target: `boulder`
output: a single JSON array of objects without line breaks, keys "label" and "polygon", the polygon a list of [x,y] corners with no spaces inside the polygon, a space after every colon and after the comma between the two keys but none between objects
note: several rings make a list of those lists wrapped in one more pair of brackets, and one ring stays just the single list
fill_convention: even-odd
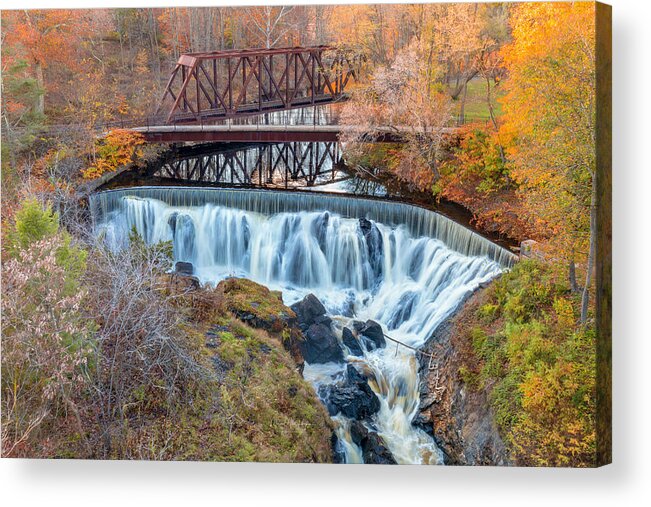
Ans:
[{"label": "boulder", "polygon": [[345,463],[345,454],[341,448],[338,444],[339,440],[334,430],[331,435],[331,444],[333,460],[333,463],[337,464],[341,464]]},{"label": "boulder", "polygon": [[361,448],[363,445],[364,440],[368,437],[368,430],[364,424],[360,421],[355,420],[351,422],[350,433],[352,441]]},{"label": "boulder", "polygon": [[193,275],[193,266],[191,263],[181,262],[177,262],[172,273],[168,277],[169,283],[174,287],[174,291],[178,293],[184,293],[198,291],[201,289],[201,283],[198,277]]},{"label": "boulder", "polygon": [[312,324],[304,333],[305,339],[298,344],[303,357],[307,362],[311,364],[333,362],[343,362],[344,356],[341,347],[337,338],[333,333],[330,325],[322,322]]},{"label": "boulder", "polygon": [[397,464],[392,455],[377,432],[368,429],[365,424],[359,421],[352,421],[350,428],[350,433],[352,441],[361,448],[364,462],[368,464]]},{"label": "boulder", "polygon": [[422,430],[429,435],[434,438],[433,423],[431,416],[431,411],[424,411],[416,415],[412,421],[412,425]]},{"label": "boulder", "polygon": [[324,253],[326,249],[326,237],[330,214],[326,211],[317,218],[312,224],[312,235],[316,238],[320,248]]},{"label": "boulder", "polygon": [[358,372],[355,367],[349,364],[347,367],[345,380],[342,384],[326,386],[324,396],[327,409],[331,415],[342,414],[350,419],[359,420],[367,419],[380,410],[380,401],[369,386],[365,377]]},{"label": "boulder", "polygon": [[352,355],[359,357],[363,357],[364,353],[359,342],[350,329],[344,326],[342,333],[342,339],[343,343],[349,350]]},{"label": "boulder", "polygon": [[364,323],[354,320],[353,326],[358,335],[363,337],[369,350],[373,350],[377,348],[382,348],[386,346],[386,341],[384,337],[384,333],[382,327],[376,322],[372,320],[368,320]]},{"label": "boulder", "polygon": [[255,328],[262,329],[281,339],[283,346],[290,354],[297,365],[299,373],[303,371],[304,361],[300,346],[304,339],[303,331],[299,329],[297,318],[294,312],[283,303],[281,293],[277,291],[271,291],[267,288],[250,280],[239,278],[227,278],[218,284],[216,291],[222,295],[221,299],[224,307],[240,320]]},{"label": "boulder", "polygon": [[194,274],[194,268],[192,263],[188,262],[181,261],[177,261],[175,264],[174,270],[177,274],[190,276]]},{"label": "boulder", "polygon": [[364,463],[369,464],[397,464],[391,453],[385,445],[380,436],[375,432],[368,432],[368,434],[362,442],[361,446]]},{"label": "boulder", "polygon": [[169,216],[168,220],[168,224],[171,230],[172,236],[174,236],[176,232],[176,229],[178,214],[176,211]]},{"label": "boulder", "polygon": [[290,307],[297,317],[299,327],[303,332],[305,339],[298,344],[304,359],[310,364],[333,362],[342,362],[344,358],[343,351],[337,338],[332,331],[332,320],[326,314],[326,309],[314,294],[309,294],[304,298]]},{"label": "boulder", "polygon": [[367,250],[369,263],[373,271],[374,277],[376,278],[382,273],[383,255],[383,244],[382,237],[377,225],[365,218],[361,218],[359,221],[360,230],[365,239]]},{"label": "boulder", "polygon": [[217,290],[223,293],[224,306],[240,320],[253,327],[263,329],[269,332],[280,334],[288,329],[296,326],[296,316],[290,309],[283,304],[281,292],[271,291],[266,287],[248,279],[231,277],[221,281],[218,285]]},{"label": "boulder", "polygon": [[298,319],[299,326],[305,331],[312,325],[316,323],[319,317],[322,324],[326,320],[322,318],[326,313],[326,309],[314,294],[309,294],[300,301],[294,304],[290,307],[295,313]]}]

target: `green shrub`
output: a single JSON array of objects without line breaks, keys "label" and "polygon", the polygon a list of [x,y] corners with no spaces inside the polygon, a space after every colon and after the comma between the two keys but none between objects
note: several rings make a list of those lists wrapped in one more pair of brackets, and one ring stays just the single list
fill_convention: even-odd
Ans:
[{"label": "green shrub", "polygon": [[575,317],[578,313],[578,300],[557,277],[558,270],[554,266],[535,261],[523,261],[491,285],[487,293],[488,300],[476,309],[467,332],[474,353],[481,363],[481,385],[493,385],[489,396],[498,426],[515,458],[520,464],[541,466],[556,465],[590,466],[594,463],[595,441],[594,413],[595,407],[595,378],[594,329],[580,326]]},{"label": "green shrub", "polygon": [[7,234],[8,243],[7,250],[11,257],[15,257],[22,251],[29,249],[32,244],[58,235],[60,239],[55,256],[57,265],[64,269],[65,275],[65,295],[73,295],[79,288],[79,281],[86,268],[87,251],[72,244],[72,238],[68,232],[59,229],[59,218],[58,213],[52,211],[51,205],[42,206],[35,198],[27,198],[21,204],[15,215],[13,226]]},{"label": "green shrub", "polygon": [[30,244],[40,240],[54,236],[59,231],[59,218],[58,214],[52,211],[51,204],[44,207],[34,198],[28,198],[22,202],[20,207],[15,214],[13,227],[8,234],[8,250],[13,256],[19,251],[28,248]]}]

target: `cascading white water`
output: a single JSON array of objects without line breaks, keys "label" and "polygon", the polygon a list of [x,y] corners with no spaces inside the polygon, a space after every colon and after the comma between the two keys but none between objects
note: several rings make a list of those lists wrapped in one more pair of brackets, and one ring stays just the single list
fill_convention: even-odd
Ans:
[{"label": "cascading white water", "polygon": [[[192,262],[199,278],[204,282],[214,283],[228,276],[246,277],[282,292],[285,303],[290,305],[312,292],[321,300],[334,321],[337,334],[352,319],[378,321],[389,336],[414,347],[422,345],[441,322],[453,312],[463,298],[512,262],[511,254],[451,221],[432,223],[442,219],[434,213],[405,205],[339,197],[304,195],[304,210],[296,209],[300,201],[296,194],[286,194],[284,210],[276,192],[187,189],[156,189],[142,188],[99,193],[91,201],[96,229],[102,230],[115,245],[122,244],[133,226],[148,243],[172,239],[175,259]],[[390,341],[387,347],[364,352],[364,358],[347,357],[348,361],[358,361],[369,377],[369,384],[380,400],[380,411],[373,416],[373,424],[398,463],[441,463],[442,457],[432,438],[411,424],[419,405],[418,364],[413,350],[403,347],[394,348]],[[304,375],[315,387],[332,382],[345,371],[345,364],[328,363],[323,365],[306,365]],[[350,422],[341,415],[334,418],[347,462],[359,462],[362,453],[350,438]],[[453,244],[447,245],[435,237],[414,234],[414,229],[442,233]],[[386,222],[362,222],[356,217],[377,219],[378,215],[386,217]]]}]

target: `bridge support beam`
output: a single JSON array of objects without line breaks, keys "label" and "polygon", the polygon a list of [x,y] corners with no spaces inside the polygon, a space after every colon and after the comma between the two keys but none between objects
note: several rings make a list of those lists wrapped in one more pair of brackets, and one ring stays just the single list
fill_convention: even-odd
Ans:
[{"label": "bridge support beam", "polygon": [[168,180],[181,181],[186,183],[245,186],[278,186],[288,188],[294,185],[307,186],[334,181],[341,161],[341,151],[338,142],[309,143],[290,142],[286,143],[271,143],[236,145],[232,148],[213,150],[204,147],[202,151],[196,148],[185,154],[181,151],[178,155],[172,156],[164,163],[153,171],[150,175]]},{"label": "bridge support beam", "polygon": [[193,142],[245,142],[268,143],[291,142],[334,142],[338,140],[338,133],[334,131],[325,132],[319,131],[277,131],[247,130],[233,131],[223,130],[219,131],[199,130],[194,131],[182,130],[171,130],[169,131],[145,131],[141,132],[147,142],[160,143]]}]

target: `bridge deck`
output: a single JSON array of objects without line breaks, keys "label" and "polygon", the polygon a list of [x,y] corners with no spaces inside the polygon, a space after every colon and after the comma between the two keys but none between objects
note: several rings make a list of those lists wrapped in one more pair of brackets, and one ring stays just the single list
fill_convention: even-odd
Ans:
[{"label": "bridge deck", "polygon": [[[337,141],[342,128],[338,125],[160,125],[156,126],[137,127],[132,129],[143,134],[146,140],[150,142],[278,142],[326,142]],[[400,129],[386,127],[374,128],[374,133],[379,135],[378,141],[385,142],[395,142],[401,140]],[[453,133],[456,128],[447,128],[443,130],[445,134]]]},{"label": "bridge deck", "polygon": [[[242,118],[264,114],[293,110],[338,103],[348,99],[348,95],[343,93],[338,98],[334,99],[329,95],[323,94],[312,97],[301,97],[294,99],[291,104],[287,104],[280,100],[269,100],[259,103],[255,103],[243,104],[238,107],[236,112],[223,107],[219,107],[207,109],[202,109],[200,117],[203,121],[211,121],[238,118]],[[192,124],[197,125],[197,117],[192,113],[176,113],[173,118],[168,124]]]},{"label": "bridge deck", "polygon": [[289,125],[285,126],[273,125],[162,125],[136,128],[132,129],[143,134],[146,140],[152,142],[189,142],[212,141],[235,142],[287,142],[294,141],[303,142],[336,141],[341,130],[340,126],[320,125]]}]

